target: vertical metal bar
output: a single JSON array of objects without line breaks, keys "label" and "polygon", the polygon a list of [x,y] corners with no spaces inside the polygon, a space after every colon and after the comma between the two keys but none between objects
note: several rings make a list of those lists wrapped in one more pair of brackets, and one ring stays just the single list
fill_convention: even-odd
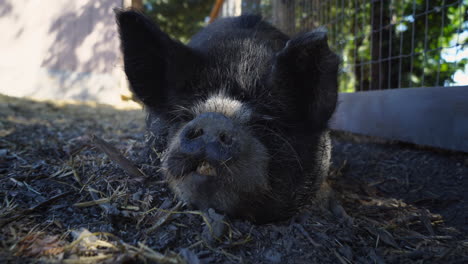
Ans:
[{"label": "vertical metal bar", "polygon": [[326,18],[326,3],[327,3],[326,1],[322,1],[322,3],[320,5],[321,15],[320,13],[321,17],[321,22],[320,26],[325,26],[326,24],[327,19]]},{"label": "vertical metal bar", "polygon": [[[440,33],[439,39],[442,40],[443,36],[444,29],[445,23],[445,0],[442,0],[441,12],[442,18],[441,24]],[[440,76],[440,72],[442,56],[443,49],[439,49],[438,59],[437,63],[437,67],[436,82],[434,86],[439,86]]]},{"label": "vertical metal bar", "polygon": [[299,31],[298,32],[306,30],[309,31],[310,29],[307,22],[308,20],[308,15],[306,15],[306,8],[307,4],[311,1],[302,1],[302,3],[300,6],[300,11],[298,16],[299,16],[300,25],[301,30]]},{"label": "vertical metal bar", "polygon": [[388,89],[394,88],[391,83],[392,75],[392,66],[391,68],[393,58],[392,53],[392,45],[393,25],[393,21],[392,23],[393,18],[393,14],[392,1],[390,0],[389,7],[389,19],[390,17],[389,26],[389,44],[388,63]]},{"label": "vertical metal bar", "polygon": [[306,2],[302,1],[297,5],[298,10],[296,12],[296,28],[297,28],[296,32],[300,32],[308,29],[306,23],[306,18],[304,15],[304,7],[306,4]]},{"label": "vertical metal bar", "polygon": [[317,15],[316,2],[315,0],[312,0],[312,2],[310,6],[311,8],[312,16],[311,23],[312,23],[311,27],[315,28],[316,23],[317,19]]},{"label": "vertical metal bar", "polygon": [[339,48],[340,48],[341,52],[343,49],[341,49],[342,38],[341,36],[344,35],[344,31],[345,33],[343,26],[344,16],[342,7],[343,3],[343,0],[337,0],[336,7],[336,14],[339,18],[340,19],[336,21],[337,36],[336,40],[337,42],[336,47]]},{"label": "vertical metal bar", "polygon": [[382,45],[383,45],[382,41],[383,23],[383,1],[385,0],[380,0],[380,13],[379,36],[379,63],[378,61],[379,68],[379,72],[378,76],[379,80],[379,84],[378,89],[381,90],[382,88],[382,65],[381,60],[382,62]]},{"label": "vertical metal bar", "polygon": [[296,6],[297,5],[293,4],[294,0],[290,0],[289,3],[289,20],[292,25],[292,26],[291,30],[293,34],[296,34]]},{"label": "vertical metal bar", "polygon": [[[400,37],[399,51],[399,55],[398,78],[398,88],[401,88],[402,86],[402,77],[401,79],[402,73],[402,61],[404,56],[402,55],[404,54],[403,51],[404,31],[400,29],[399,33]],[[417,0],[413,0],[413,14],[415,11],[415,1]],[[402,10],[401,17],[405,16],[404,15],[404,10]],[[413,54],[410,55],[412,61],[413,58]],[[415,18],[414,14],[413,17],[414,18]],[[411,53],[413,53],[412,50]],[[414,35],[414,30],[413,33]]]},{"label": "vertical metal bar", "polygon": [[295,25],[291,25],[291,24],[295,24],[295,19],[293,16],[292,11],[292,7],[291,9],[292,4],[291,2],[295,0],[290,0],[288,1],[287,2],[287,17],[286,17],[288,24],[288,34],[293,35],[294,35]]},{"label": "vertical metal bar", "polygon": [[370,58],[369,77],[369,86],[368,90],[372,90],[372,83],[374,82],[373,77],[373,72],[372,70],[374,62],[373,54],[374,44],[373,36],[374,34],[374,30],[373,26],[375,22],[374,19],[374,2],[375,1],[371,0],[371,8],[370,6],[371,11],[371,15],[370,38]]},{"label": "vertical metal bar", "polygon": [[457,38],[457,42],[455,44],[456,48],[457,46],[457,50],[455,53],[455,58],[457,58],[457,60],[453,63],[458,64],[459,61],[460,63],[460,60],[458,56],[458,54],[460,51],[460,46],[464,45],[462,44],[464,43],[460,43],[460,35],[462,31],[462,25],[464,24],[462,8],[463,2],[463,0],[458,0],[458,8],[460,19],[460,23],[458,26]]},{"label": "vertical metal bar", "polygon": [[[354,18],[354,22],[353,35],[353,41],[354,51],[353,49],[354,57],[353,67],[352,69],[350,68],[349,70],[352,70],[354,75],[354,90],[356,90],[357,85],[356,80],[357,82],[357,78],[356,74],[358,70],[357,67],[357,41],[358,41],[357,37],[356,37],[358,33],[357,31],[357,27],[359,15],[358,12],[354,12],[353,14]],[[354,0],[354,6],[355,8],[358,6],[357,2],[359,1],[358,0]],[[351,4],[352,6],[352,1]]]},{"label": "vertical metal bar", "polygon": [[314,0],[310,0],[312,1],[309,5],[309,11],[312,15],[312,19],[311,17],[310,22],[311,23],[310,27],[313,28],[315,27],[315,23],[317,15],[317,10],[316,10],[314,5],[316,1]]},{"label": "vertical metal bar", "polygon": [[[401,79],[402,67],[403,49],[403,42],[404,36],[403,31],[400,31],[400,47],[399,64],[398,82],[398,88],[401,88]],[[412,57],[414,55],[411,55],[411,59]]]},{"label": "vertical metal bar", "polygon": [[[343,30],[345,26],[345,21],[344,4],[344,0],[341,0],[341,18],[342,16],[340,23],[341,24],[340,28]],[[345,43],[342,39],[340,42],[340,47],[338,48],[342,51],[343,50],[343,46]]]},{"label": "vertical metal bar", "polygon": [[309,18],[309,28],[313,28],[314,26],[315,14],[315,10],[313,6],[314,4],[314,0],[311,0],[308,5],[308,14],[311,14],[311,18]]},{"label": "vertical metal bar", "polygon": [[328,21],[327,21],[329,26],[327,27],[330,28],[331,28],[331,35],[330,42],[333,43],[334,43],[334,23],[332,23],[330,22],[334,20],[332,10],[333,5],[332,0],[329,0],[328,3],[328,11],[327,9],[328,15]]},{"label": "vertical metal bar", "polygon": [[[366,0],[363,0],[362,8],[364,8],[362,11],[362,36],[363,40],[365,38],[366,18]],[[361,78],[360,91],[363,91],[364,87],[363,88],[364,72],[364,65],[362,60],[360,61],[361,73]],[[359,7],[355,6],[355,11],[357,14],[356,9]]]},{"label": "vertical metal bar", "polygon": [[325,0],[324,3],[324,23],[328,28],[329,24],[328,26],[329,20],[329,0]]},{"label": "vertical metal bar", "polygon": [[411,76],[413,75],[414,57],[414,51],[415,33],[416,15],[416,0],[413,0],[413,9],[412,16],[413,20],[412,25],[412,37],[411,42],[410,61],[410,72],[409,87],[412,87],[413,82],[411,80]]},{"label": "vertical metal bar", "polygon": [[[301,12],[298,12],[301,10],[301,6],[295,3],[293,3],[292,16],[294,16],[290,19],[293,21],[294,33],[296,34],[305,27],[300,23],[298,26],[298,21],[301,21]],[[292,0],[294,1],[296,0]]]},{"label": "vertical metal bar", "polygon": [[322,20],[322,4],[323,3],[319,2],[317,3],[319,12],[318,13],[318,19],[319,23],[317,24],[322,25],[323,25]]},{"label": "vertical metal bar", "polygon": [[314,23],[313,26],[315,27],[319,24],[317,23],[318,21],[318,11],[317,0],[313,0],[312,5],[311,7],[313,11],[314,17],[312,22]]},{"label": "vertical metal bar", "polygon": [[333,36],[333,45],[337,44],[336,43],[337,37],[336,39],[337,34],[336,33],[338,29],[337,26],[339,16],[338,15],[337,10],[338,4],[338,0],[334,0],[336,1],[331,2],[330,13],[332,26]]},{"label": "vertical metal bar", "polygon": [[325,0],[325,22],[327,26],[329,26],[330,20],[330,0]]},{"label": "vertical metal bar", "polygon": [[[458,54],[460,50],[460,46],[464,44],[460,43],[460,36],[462,29],[462,24],[464,23],[463,18],[462,7],[463,3],[461,2],[464,0],[459,0],[458,3],[458,7],[460,19],[459,27],[458,29],[456,41],[456,58],[458,58]],[[458,63],[459,61],[460,60],[456,60],[458,61],[454,63]]]},{"label": "vertical metal bar", "polygon": [[422,74],[421,83],[421,87],[424,87],[425,79],[425,70],[427,62],[427,44],[428,26],[428,18],[429,4],[429,0],[426,0],[425,3],[426,3],[425,14],[425,24],[424,43],[424,48],[423,61]]}]

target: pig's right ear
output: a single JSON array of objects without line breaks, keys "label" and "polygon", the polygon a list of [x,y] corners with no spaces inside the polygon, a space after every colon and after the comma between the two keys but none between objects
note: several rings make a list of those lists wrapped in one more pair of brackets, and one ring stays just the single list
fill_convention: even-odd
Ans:
[{"label": "pig's right ear", "polygon": [[293,105],[296,109],[291,109],[293,116],[299,123],[303,123],[308,127],[319,130],[325,128],[335,109],[337,101],[337,93],[338,89],[337,78],[338,68],[340,60],[338,56],[330,50],[327,41],[327,34],[324,28],[319,29],[300,35],[290,40],[284,48],[277,55],[272,69],[271,82],[280,86],[289,93]]},{"label": "pig's right ear", "polygon": [[119,29],[124,62],[125,72],[130,83],[131,88],[134,94],[147,106],[154,108],[162,108],[167,104],[170,97],[176,95],[180,96],[184,94],[183,88],[185,81],[189,79],[193,65],[196,65],[197,55],[188,47],[179,42],[172,40],[166,33],[162,32],[156,24],[150,19],[144,15],[136,11],[124,11],[116,10],[116,18]]}]

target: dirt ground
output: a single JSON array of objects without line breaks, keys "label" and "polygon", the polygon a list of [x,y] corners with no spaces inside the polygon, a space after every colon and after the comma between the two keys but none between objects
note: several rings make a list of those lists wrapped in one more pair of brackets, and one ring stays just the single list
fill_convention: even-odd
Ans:
[{"label": "dirt ground", "polygon": [[332,211],[325,211],[309,206],[287,222],[257,226],[245,221],[226,219],[214,212],[206,213],[191,210],[175,200],[158,172],[158,168],[146,158],[144,143],[144,113],[140,110],[119,110],[103,105],[42,102],[0,96],[0,263],[34,263],[52,262],[75,263],[353,263],[468,263],[468,155],[361,137],[333,132],[333,165],[330,175],[330,182],[344,211],[336,203]]}]

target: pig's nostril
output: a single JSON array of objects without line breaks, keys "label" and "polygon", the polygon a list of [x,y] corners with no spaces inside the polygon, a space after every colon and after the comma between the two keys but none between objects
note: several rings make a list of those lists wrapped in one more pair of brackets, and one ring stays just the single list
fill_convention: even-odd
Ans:
[{"label": "pig's nostril", "polygon": [[194,128],[189,131],[188,132],[186,135],[187,139],[192,140],[197,138],[203,135],[204,133],[203,129],[199,128],[199,129]]},{"label": "pig's nostril", "polygon": [[232,137],[229,135],[223,132],[219,134],[219,139],[222,144],[223,142],[223,144],[228,146],[232,144]]}]

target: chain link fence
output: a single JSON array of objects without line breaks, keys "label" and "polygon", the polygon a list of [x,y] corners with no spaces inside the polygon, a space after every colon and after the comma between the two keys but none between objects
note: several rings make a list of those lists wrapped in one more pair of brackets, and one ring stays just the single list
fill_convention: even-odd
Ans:
[{"label": "chain link fence", "polygon": [[258,13],[290,35],[308,31],[321,26],[327,26],[330,46],[335,52],[341,55],[343,60],[340,77],[340,91],[347,92],[401,88],[453,86],[468,85],[468,15],[467,11],[468,0],[255,0],[251,1],[243,1],[242,13]]}]

